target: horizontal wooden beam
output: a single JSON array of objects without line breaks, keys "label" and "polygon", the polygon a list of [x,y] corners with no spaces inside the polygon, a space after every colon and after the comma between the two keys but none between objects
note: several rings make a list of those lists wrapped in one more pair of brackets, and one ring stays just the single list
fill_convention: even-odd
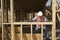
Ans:
[{"label": "horizontal wooden beam", "polygon": [[3,23],[4,25],[8,25],[12,23]]},{"label": "horizontal wooden beam", "polygon": [[14,22],[13,24],[15,25],[19,24],[17,25],[23,24],[24,25],[35,24],[47,24],[47,25],[51,24],[52,26],[53,22]]},{"label": "horizontal wooden beam", "polygon": [[[19,25],[24,24],[22,25],[27,25],[34,24],[32,25],[39,24],[50,25],[54,24],[52,23],[54,22],[14,22],[13,24],[15,25]],[[2,23],[5,25],[10,25],[12,23]]]}]

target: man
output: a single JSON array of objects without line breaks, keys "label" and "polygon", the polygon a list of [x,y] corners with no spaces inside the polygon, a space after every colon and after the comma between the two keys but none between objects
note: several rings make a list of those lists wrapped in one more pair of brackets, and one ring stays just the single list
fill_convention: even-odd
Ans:
[{"label": "man", "polygon": [[[43,12],[41,11],[39,11],[36,17],[33,18],[34,21],[40,22],[43,21],[41,22],[46,22],[47,20],[47,18],[43,16]],[[50,40],[48,36],[47,29],[46,31],[46,26],[44,24],[43,28],[45,33],[46,40]],[[35,30],[37,33],[38,29],[41,29],[41,24],[39,24],[37,25],[36,26]]]}]

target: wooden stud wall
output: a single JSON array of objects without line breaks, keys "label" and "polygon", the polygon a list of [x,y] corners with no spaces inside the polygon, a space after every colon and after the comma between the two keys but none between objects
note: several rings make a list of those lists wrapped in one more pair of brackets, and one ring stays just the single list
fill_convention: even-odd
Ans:
[{"label": "wooden stud wall", "polygon": [[1,4],[2,14],[2,40],[4,40],[4,36],[3,31],[4,33],[3,29],[4,31],[3,26],[3,24],[7,25],[10,24],[11,24],[11,40],[15,40],[14,35],[14,31],[15,33],[14,29],[14,25],[21,25],[21,40],[23,40],[22,35],[23,34],[22,31],[22,26],[23,24],[28,25],[30,24],[31,26],[31,40],[33,40],[32,37],[32,25],[35,24],[42,24],[42,31],[41,29],[42,33],[41,36],[41,40],[43,40],[43,35],[42,37],[43,33],[43,25],[46,24],[52,24],[52,40],[56,40],[56,0],[52,0],[52,22],[13,22],[13,9],[14,11],[13,4],[13,0],[10,0],[10,4],[11,14],[11,23],[4,23],[3,22],[3,0],[1,0]]}]

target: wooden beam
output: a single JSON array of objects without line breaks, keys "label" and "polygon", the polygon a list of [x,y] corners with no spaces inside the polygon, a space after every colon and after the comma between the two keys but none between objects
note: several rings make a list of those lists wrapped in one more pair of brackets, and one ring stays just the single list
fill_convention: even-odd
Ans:
[{"label": "wooden beam", "polygon": [[25,25],[36,24],[41,24],[50,25],[54,24],[51,22],[15,22],[12,24],[16,25],[20,25],[21,24]]},{"label": "wooden beam", "polygon": [[32,23],[31,26],[31,40],[33,40],[32,33]]},{"label": "wooden beam", "polygon": [[2,40],[4,40],[4,32],[3,21],[3,0],[1,0],[1,10],[0,11],[2,11]]},{"label": "wooden beam", "polygon": [[12,23],[3,23],[4,25],[8,25]]},{"label": "wooden beam", "polygon": [[23,36],[22,29],[22,23],[21,26],[21,40],[23,39],[22,36]]},{"label": "wooden beam", "polygon": [[10,4],[11,14],[11,40],[14,40],[14,30],[13,19],[13,8],[14,10],[13,5],[13,0],[10,0]]},{"label": "wooden beam", "polygon": [[43,25],[42,23],[41,32],[41,40],[43,40]]},{"label": "wooden beam", "polygon": [[[36,24],[41,24],[50,25],[54,24],[51,22],[15,22],[12,24],[16,25],[20,25],[21,24],[25,25]],[[2,23],[5,25],[7,25],[8,24],[8,25],[12,23]]]},{"label": "wooden beam", "polygon": [[56,0],[52,0],[52,18],[53,22],[52,29],[52,40],[56,40]]}]

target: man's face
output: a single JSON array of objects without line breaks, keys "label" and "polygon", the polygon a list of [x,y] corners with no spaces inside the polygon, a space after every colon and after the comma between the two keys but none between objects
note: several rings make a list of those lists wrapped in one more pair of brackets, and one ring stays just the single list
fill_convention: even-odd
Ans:
[{"label": "man's face", "polygon": [[41,20],[41,16],[38,16],[36,20],[38,21],[36,22],[40,22]]}]

